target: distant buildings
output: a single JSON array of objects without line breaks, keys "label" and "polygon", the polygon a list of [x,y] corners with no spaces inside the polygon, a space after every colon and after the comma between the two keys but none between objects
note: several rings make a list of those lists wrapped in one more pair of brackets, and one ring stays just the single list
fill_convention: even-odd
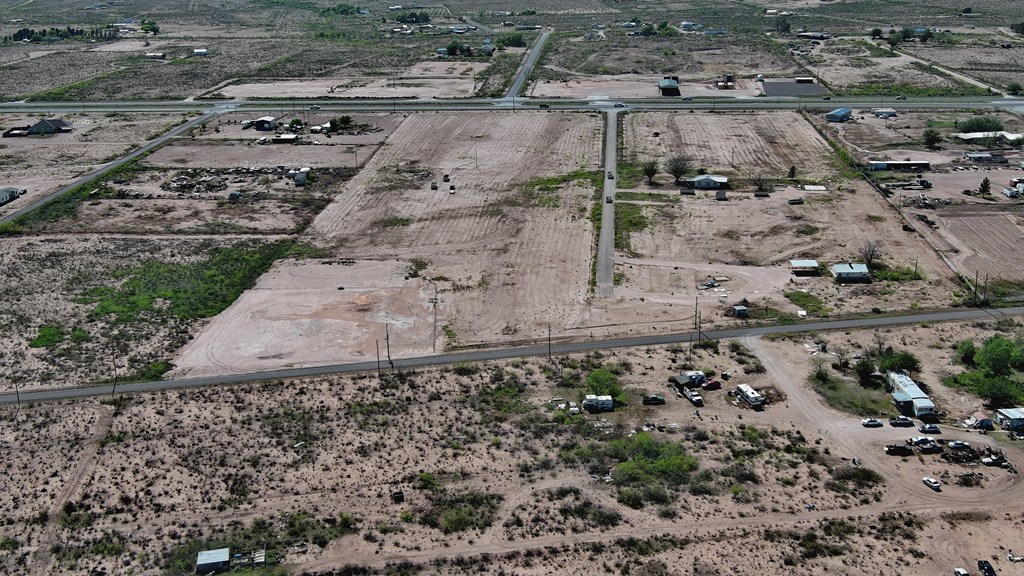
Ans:
[{"label": "distant buildings", "polygon": [[831,122],[844,122],[850,120],[852,117],[853,111],[849,108],[839,108],[825,114],[826,121]]}]

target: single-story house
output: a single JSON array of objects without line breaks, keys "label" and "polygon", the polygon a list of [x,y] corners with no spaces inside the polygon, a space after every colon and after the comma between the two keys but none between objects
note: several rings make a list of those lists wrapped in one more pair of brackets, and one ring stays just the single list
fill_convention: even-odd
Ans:
[{"label": "single-story house", "polygon": [[300,137],[296,134],[281,134],[274,136],[271,140],[271,144],[294,144],[298,142]]},{"label": "single-story house", "polygon": [[816,260],[810,259],[795,259],[790,261],[790,268],[793,274],[799,276],[819,275],[819,264]]},{"label": "single-story house", "polygon": [[700,189],[728,189],[728,177],[708,174],[704,174],[684,180],[684,185],[689,188]]},{"label": "single-story house", "polygon": [[1016,430],[1024,427],[1024,408],[1016,407],[1014,408],[1005,408],[994,411],[993,416],[993,421],[1005,429]]},{"label": "single-story house", "polygon": [[272,131],[276,129],[277,125],[276,118],[272,116],[267,116],[256,119],[253,124],[255,130],[260,131]]},{"label": "single-story house", "polygon": [[27,193],[27,190],[13,187],[2,187],[0,190],[0,205],[4,205]]},{"label": "single-story house", "polygon": [[870,274],[867,265],[860,263],[836,263],[831,267],[831,271],[838,282],[866,282],[870,281]]},{"label": "single-story house", "polygon": [[666,77],[659,81],[659,89],[662,96],[680,96],[679,82],[677,77]]},{"label": "single-story house", "polygon": [[72,131],[71,124],[61,119],[44,119],[31,126],[28,131],[28,135],[41,135],[48,134],[67,133]]},{"label": "single-story house", "polygon": [[993,421],[988,415],[982,412],[976,412],[965,420],[965,424],[970,427],[977,429],[990,430],[994,429]]},{"label": "single-story house", "polygon": [[897,110],[893,108],[880,108],[873,111],[874,116],[881,118],[888,118],[897,116]]},{"label": "single-story house", "polygon": [[980,164],[1007,164],[1008,160],[1005,156],[988,153],[966,153],[965,158],[968,162]]},{"label": "single-story house", "polygon": [[844,122],[850,120],[852,117],[853,111],[849,108],[839,108],[825,114],[826,121],[831,122]]},{"label": "single-story house", "polygon": [[230,569],[230,548],[219,549],[200,551],[197,556],[196,569],[196,574],[209,574],[221,572],[225,572]]},{"label": "single-story house", "polygon": [[920,417],[925,416],[934,416],[937,412],[935,404],[921,388],[908,376],[902,372],[888,371],[886,375],[886,381],[891,390],[894,405],[904,414]]}]

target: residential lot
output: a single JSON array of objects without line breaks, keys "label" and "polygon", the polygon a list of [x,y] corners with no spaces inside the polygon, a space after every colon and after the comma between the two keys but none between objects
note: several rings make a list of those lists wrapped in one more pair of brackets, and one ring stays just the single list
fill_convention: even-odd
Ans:
[{"label": "residential lot", "polygon": [[[69,133],[19,138],[5,138],[0,141],[0,187],[11,186],[25,189],[29,192],[17,200],[0,208],[0,214],[9,213],[87,173],[135,148],[184,121],[184,117],[179,115],[110,113],[112,114],[73,114],[58,116],[73,125],[73,131]],[[33,125],[43,117],[8,114],[0,114],[0,125],[6,130],[15,126]]]},{"label": "residential lot", "polygon": [[[271,558],[300,573],[324,573],[352,565],[383,571],[385,561],[429,565],[438,573],[453,574],[470,564],[483,573],[515,565],[539,573],[559,573],[567,562],[584,562],[594,543],[615,544],[606,561],[642,566],[680,564],[699,570],[728,562],[733,574],[750,574],[796,566],[811,573],[862,573],[879,565],[933,572],[968,558],[992,556],[1018,533],[1003,511],[1020,497],[1020,477],[1001,469],[983,467],[977,486],[957,486],[954,476],[973,469],[929,455],[905,458],[884,455],[882,447],[913,433],[901,428],[864,429],[859,416],[830,408],[807,381],[822,339],[834,350],[864,353],[878,345],[870,331],[789,339],[722,342],[718,351],[671,346],[556,358],[554,366],[541,359],[396,373],[330,377],[124,397],[117,403],[91,401],[2,413],[6,423],[0,441],[12,458],[3,461],[6,549],[0,563],[54,574],[77,573],[84,562],[96,569],[189,569],[197,550],[225,543],[243,555],[266,546]],[[929,384],[942,408],[957,418],[978,408],[937,383],[956,340],[991,334],[991,324],[896,328],[881,335],[885,342],[913,350],[928,368],[918,377]],[[611,369],[627,401],[612,413],[569,416],[556,404],[579,397],[590,372]],[[705,406],[697,410],[666,387],[666,378],[689,363],[734,376],[724,389],[704,392]],[[638,441],[651,450],[679,450],[691,469],[684,477],[628,475],[643,459],[602,456],[612,448],[629,450]],[[943,437],[1002,449],[1014,463],[1023,455],[1000,434],[981,436],[944,422]],[[763,411],[751,411],[726,394],[738,382],[757,387],[773,399]],[[475,512],[458,524],[449,511],[470,498]],[[639,399],[650,392],[668,396],[664,406],[642,406]],[[920,482],[923,474],[941,479],[944,490],[935,493]],[[810,531],[828,553],[799,544]],[[60,457],[68,464],[55,474],[41,463]],[[928,551],[918,557],[904,553],[899,546]]]}]

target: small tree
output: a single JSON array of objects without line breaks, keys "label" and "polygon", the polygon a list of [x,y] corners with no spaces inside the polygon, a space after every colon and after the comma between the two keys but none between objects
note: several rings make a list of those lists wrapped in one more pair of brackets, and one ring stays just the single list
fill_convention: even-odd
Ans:
[{"label": "small tree", "polygon": [[676,155],[668,159],[666,163],[666,169],[674,178],[676,185],[680,182],[681,178],[693,169],[693,162],[690,157],[683,155]]},{"label": "small tree", "polygon": [[942,137],[938,130],[931,128],[927,128],[923,133],[923,140],[925,144],[928,148],[935,148],[942,139]]},{"label": "small tree", "polygon": [[1019,95],[1024,91],[1024,87],[1018,82],[1012,82],[1007,85],[1007,90],[1009,94],[1015,96]]},{"label": "small tree", "polygon": [[853,369],[861,386],[868,387],[876,387],[877,383],[872,377],[875,371],[875,367],[872,361],[865,358],[863,358],[855,363]]},{"label": "small tree", "polygon": [[881,249],[880,245],[872,240],[867,240],[860,248],[859,253],[865,264],[870,268],[880,255]]},{"label": "small tree", "polygon": [[653,179],[658,173],[659,169],[657,161],[652,160],[646,161],[641,164],[641,171],[644,176],[648,179],[648,183],[653,183]]},{"label": "small tree", "polygon": [[872,39],[876,39],[882,37],[883,33],[882,29],[878,28],[874,28],[870,31],[870,35]]},{"label": "small tree", "polygon": [[755,187],[758,192],[770,190],[771,184],[769,179],[763,174],[758,173],[749,177],[748,181],[751,185]]},{"label": "small tree", "polygon": [[991,183],[989,178],[985,177],[982,181],[979,187],[979,194],[986,195],[991,193]]},{"label": "small tree", "polygon": [[787,178],[793,180],[791,179],[796,179],[797,175],[797,169],[795,165],[794,165],[789,168],[787,175]]}]

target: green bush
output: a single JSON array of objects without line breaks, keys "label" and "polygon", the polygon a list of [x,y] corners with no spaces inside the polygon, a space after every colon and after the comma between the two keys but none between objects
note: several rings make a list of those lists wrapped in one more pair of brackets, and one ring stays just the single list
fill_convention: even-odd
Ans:
[{"label": "green bush", "polygon": [[29,341],[28,345],[33,348],[50,347],[56,346],[64,341],[65,337],[65,333],[63,327],[54,325],[44,325],[39,327],[37,336]]}]

